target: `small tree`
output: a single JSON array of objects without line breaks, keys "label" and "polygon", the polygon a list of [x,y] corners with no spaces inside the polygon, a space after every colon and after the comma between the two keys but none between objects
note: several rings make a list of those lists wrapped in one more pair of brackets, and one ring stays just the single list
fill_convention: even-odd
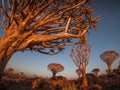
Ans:
[{"label": "small tree", "polygon": [[60,65],[62,64],[54,63],[50,63],[47,67],[49,68],[47,69],[51,71],[53,75],[52,78],[54,79],[57,73],[63,71],[64,70],[64,66]]},{"label": "small tree", "polygon": [[9,76],[13,74],[14,69],[12,68],[8,68],[7,71],[9,75]]},{"label": "small tree", "polygon": [[81,87],[84,88],[86,88],[88,85],[86,75],[86,67],[89,61],[90,52],[91,50],[91,46],[87,45],[89,44],[84,43],[82,44],[77,45],[79,46],[75,46],[72,48],[70,56],[71,56],[73,61],[75,64],[80,70],[82,74],[82,83]]},{"label": "small tree", "polygon": [[99,68],[95,68],[92,70],[93,74],[97,76],[100,71],[100,69]]},{"label": "small tree", "polygon": [[108,72],[111,73],[112,71],[112,65],[115,60],[119,57],[119,54],[115,51],[111,50],[113,51],[106,51],[101,54],[100,57],[107,65],[108,67]]},{"label": "small tree", "polygon": [[19,79],[24,80],[26,77],[24,72],[20,72],[20,76]]}]

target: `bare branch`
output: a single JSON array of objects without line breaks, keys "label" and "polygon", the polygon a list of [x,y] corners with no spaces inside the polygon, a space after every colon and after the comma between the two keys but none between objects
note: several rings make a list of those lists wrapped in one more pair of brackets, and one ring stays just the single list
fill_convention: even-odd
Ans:
[{"label": "bare branch", "polygon": [[5,8],[4,3],[5,5],[4,1],[5,0],[2,0],[2,8]]},{"label": "bare branch", "polygon": [[67,33],[69,25],[70,24],[71,18],[69,18],[67,23],[66,26],[65,32]]},{"label": "bare branch", "polygon": [[[30,45],[30,43],[37,43],[42,44],[40,43],[45,42],[58,39],[63,38],[71,37],[74,38],[78,38],[85,34],[89,28],[89,25],[81,34],[75,35],[63,32],[62,32],[58,34],[50,35],[46,35],[34,34],[30,37],[24,42],[21,44],[18,50],[22,50],[26,48],[26,47]],[[45,45],[44,43],[43,45]]]},{"label": "bare branch", "polygon": [[34,18],[43,11],[46,7],[50,5],[54,0],[51,0],[46,6],[35,13],[33,17],[32,12],[29,12],[29,16],[25,19],[22,25],[25,26],[26,26],[26,25],[30,20]]}]

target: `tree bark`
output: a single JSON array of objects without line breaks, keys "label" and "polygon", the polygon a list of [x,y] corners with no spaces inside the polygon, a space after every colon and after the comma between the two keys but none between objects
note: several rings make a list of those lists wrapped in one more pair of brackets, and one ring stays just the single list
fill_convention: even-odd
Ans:
[{"label": "tree bark", "polygon": [[81,88],[84,90],[86,90],[88,86],[88,84],[86,74],[86,64],[83,63],[82,66],[83,64],[82,71],[82,81]]},{"label": "tree bark", "polygon": [[87,90],[86,89],[88,86],[87,78],[85,73],[81,74],[83,75],[82,79],[82,83],[81,87],[83,90]]},{"label": "tree bark", "polygon": [[14,39],[13,41],[12,38],[7,38],[9,37],[5,36],[1,39],[0,40],[0,80],[2,80],[2,76],[4,72],[4,70],[11,56],[14,54],[15,50],[13,43],[14,43]]},{"label": "tree bark", "polygon": [[56,74],[57,73],[53,71],[52,74],[53,72],[53,77],[51,78],[55,79]]},{"label": "tree bark", "polygon": [[2,80],[2,76],[4,72],[4,70],[9,60],[5,59],[4,57],[3,60],[0,60],[0,82]]},{"label": "tree bark", "polygon": [[109,75],[111,72],[112,74],[112,64],[109,64],[108,67],[109,72],[108,70]]}]

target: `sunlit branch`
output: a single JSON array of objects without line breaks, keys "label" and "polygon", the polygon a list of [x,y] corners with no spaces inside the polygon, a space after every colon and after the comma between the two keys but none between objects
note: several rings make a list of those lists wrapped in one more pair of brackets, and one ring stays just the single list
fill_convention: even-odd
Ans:
[{"label": "sunlit branch", "polygon": [[66,25],[65,32],[67,33],[69,26],[71,20],[71,16],[68,20],[67,24]]},{"label": "sunlit branch", "polygon": [[[32,16],[32,12],[30,12],[28,17],[23,21],[23,26],[25,26],[30,20],[34,18],[43,11],[46,7],[50,5],[54,0],[51,0],[45,7],[38,11],[33,15]],[[37,24],[36,26],[38,26]]]},{"label": "sunlit branch", "polygon": [[37,43],[46,42],[52,40],[56,40],[57,39],[70,37],[74,38],[78,38],[85,34],[89,28],[89,26],[87,27],[86,28],[81,34],[76,35],[63,32],[57,34],[49,35],[44,35],[34,34],[27,39],[28,40],[24,42],[20,45],[19,50],[23,50],[24,49],[29,45],[31,44],[29,43]]}]

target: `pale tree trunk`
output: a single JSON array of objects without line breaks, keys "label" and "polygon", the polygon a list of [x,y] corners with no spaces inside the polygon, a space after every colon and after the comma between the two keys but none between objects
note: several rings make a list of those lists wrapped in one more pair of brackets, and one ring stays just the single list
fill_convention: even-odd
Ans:
[{"label": "pale tree trunk", "polygon": [[81,74],[83,75],[82,79],[82,83],[81,88],[83,88],[83,90],[87,90],[86,89],[88,86],[87,78],[85,73]]},{"label": "pale tree trunk", "polygon": [[88,84],[86,74],[86,64],[83,64],[82,71],[82,82],[81,86],[82,90],[87,90]]},{"label": "pale tree trunk", "polygon": [[112,64],[108,64],[108,72],[109,74],[112,73]]}]

